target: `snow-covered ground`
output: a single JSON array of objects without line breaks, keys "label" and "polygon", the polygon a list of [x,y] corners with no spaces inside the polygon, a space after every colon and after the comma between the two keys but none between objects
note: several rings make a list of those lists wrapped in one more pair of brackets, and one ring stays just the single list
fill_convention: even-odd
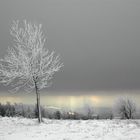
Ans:
[{"label": "snow-covered ground", "polygon": [[39,125],[36,119],[17,118],[13,118],[1,117],[0,120],[0,140],[140,140],[140,120],[52,120],[44,119],[44,123],[40,124]]}]

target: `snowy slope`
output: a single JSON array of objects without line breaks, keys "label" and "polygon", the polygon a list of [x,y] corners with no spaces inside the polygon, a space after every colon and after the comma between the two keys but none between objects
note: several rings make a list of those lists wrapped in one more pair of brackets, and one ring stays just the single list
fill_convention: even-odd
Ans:
[{"label": "snowy slope", "polygon": [[140,120],[85,120],[87,121],[81,120],[52,120],[44,119],[44,123],[40,124],[39,125],[36,119],[16,118],[8,118],[6,117],[2,118],[1,116],[0,121],[0,140],[140,140]]}]

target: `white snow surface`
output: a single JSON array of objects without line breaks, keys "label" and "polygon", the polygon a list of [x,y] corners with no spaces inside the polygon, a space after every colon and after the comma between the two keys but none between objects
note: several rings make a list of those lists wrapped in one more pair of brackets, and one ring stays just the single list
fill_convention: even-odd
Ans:
[{"label": "white snow surface", "polygon": [[40,124],[37,121],[37,119],[31,119],[14,117],[12,118],[4,117],[0,117],[0,140],[140,140],[140,120],[54,120],[44,119],[44,122]]}]

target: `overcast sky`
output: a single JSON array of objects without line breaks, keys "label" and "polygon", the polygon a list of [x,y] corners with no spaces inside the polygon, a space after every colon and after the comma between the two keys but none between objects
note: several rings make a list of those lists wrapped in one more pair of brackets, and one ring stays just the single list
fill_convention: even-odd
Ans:
[{"label": "overcast sky", "polygon": [[[7,47],[14,45],[10,36],[9,31],[12,21],[18,19],[22,21],[25,19],[32,22],[38,23],[42,23],[44,31],[47,37],[46,47],[61,54],[62,61],[64,64],[62,71],[57,73],[53,81],[53,85],[49,90],[56,91],[74,91],[113,90],[140,90],[140,0],[0,0],[0,57],[2,57],[6,52]],[[0,90],[4,89],[1,85]]]}]

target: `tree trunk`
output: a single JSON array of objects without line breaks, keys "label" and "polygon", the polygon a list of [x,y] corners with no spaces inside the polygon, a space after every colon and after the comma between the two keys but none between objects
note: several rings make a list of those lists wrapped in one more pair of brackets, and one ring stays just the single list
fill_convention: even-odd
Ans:
[{"label": "tree trunk", "polygon": [[35,81],[35,89],[36,93],[37,105],[37,112],[38,122],[41,123],[42,121],[41,114],[40,101],[40,94],[38,90],[37,83]]}]

